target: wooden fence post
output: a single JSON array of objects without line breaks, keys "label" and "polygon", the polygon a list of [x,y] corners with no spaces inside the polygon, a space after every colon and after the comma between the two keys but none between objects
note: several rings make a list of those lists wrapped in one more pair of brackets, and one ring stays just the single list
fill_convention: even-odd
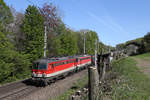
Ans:
[{"label": "wooden fence post", "polygon": [[104,80],[106,71],[106,62],[102,62],[104,63],[102,71],[102,76],[101,80]]},{"label": "wooden fence post", "polygon": [[98,55],[98,58],[97,63],[98,65],[97,66],[98,70],[97,68],[99,76],[99,81],[101,78],[102,74],[102,70],[103,66],[102,61],[103,57],[102,59],[102,55]]},{"label": "wooden fence post", "polygon": [[99,78],[97,70],[95,67],[89,67],[88,69],[88,73],[89,77],[88,75],[89,79],[89,83],[88,81],[89,89],[89,100],[99,100]]}]

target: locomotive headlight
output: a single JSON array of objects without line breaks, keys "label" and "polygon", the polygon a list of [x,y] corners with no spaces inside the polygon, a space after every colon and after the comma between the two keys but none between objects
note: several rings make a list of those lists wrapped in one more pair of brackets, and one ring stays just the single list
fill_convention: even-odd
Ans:
[{"label": "locomotive headlight", "polygon": [[46,77],[46,74],[44,72],[42,76],[45,77]]},{"label": "locomotive headlight", "polygon": [[33,78],[35,76],[35,72],[33,72],[32,75]]}]

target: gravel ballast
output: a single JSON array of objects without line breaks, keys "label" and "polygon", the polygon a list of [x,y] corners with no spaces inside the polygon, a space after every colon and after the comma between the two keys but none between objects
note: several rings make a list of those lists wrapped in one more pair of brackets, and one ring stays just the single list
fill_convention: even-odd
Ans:
[{"label": "gravel ballast", "polygon": [[72,87],[73,83],[74,83],[78,80],[84,78],[87,74],[87,70],[82,70],[84,71],[79,72],[65,78],[66,79],[59,80],[54,83],[53,83],[50,85],[41,89],[38,91],[31,93],[25,97],[24,98],[20,98],[20,100],[51,100],[49,99],[55,100],[56,97],[61,95],[62,94],[70,88]]}]

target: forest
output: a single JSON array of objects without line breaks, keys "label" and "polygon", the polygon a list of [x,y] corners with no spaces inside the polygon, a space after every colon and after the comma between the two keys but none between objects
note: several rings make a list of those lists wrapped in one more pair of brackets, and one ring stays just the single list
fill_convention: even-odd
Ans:
[{"label": "forest", "polygon": [[35,60],[43,57],[44,45],[44,31],[45,33],[44,27],[48,27],[46,28],[47,36],[47,46],[46,53],[47,57],[55,57],[64,56],[79,55],[83,54],[84,50],[83,51],[84,36],[86,43],[85,41],[86,48],[85,50],[86,54],[92,55],[94,54],[95,46],[95,41],[98,40],[98,52],[104,52],[109,49],[107,48],[110,47],[103,44],[98,37],[98,34],[94,31],[87,29],[83,29],[76,31],[70,28],[63,22],[58,10],[56,6],[51,3],[45,3],[41,8],[33,5],[29,5],[25,11],[26,12],[17,12],[13,7],[9,7],[3,0],[0,0],[0,83],[4,83],[22,79],[30,77],[31,75],[32,62]]},{"label": "forest", "polygon": [[145,53],[150,52],[150,32],[147,32],[146,36],[145,34],[144,37],[133,39],[135,40],[131,40],[124,43],[118,44],[116,47],[117,50],[126,50],[127,52],[127,49],[128,45],[132,44],[137,46],[138,47],[138,51],[137,54],[141,54]]}]

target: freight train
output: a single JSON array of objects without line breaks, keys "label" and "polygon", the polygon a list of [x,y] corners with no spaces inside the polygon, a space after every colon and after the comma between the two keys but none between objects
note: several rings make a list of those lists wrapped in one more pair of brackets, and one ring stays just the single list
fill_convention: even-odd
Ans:
[{"label": "freight train", "polygon": [[64,77],[71,73],[73,73],[85,68],[90,65],[91,65],[91,56],[87,55],[81,55],[79,56],[66,57],[56,58],[45,58],[34,61],[32,71],[32,81],[37,83],[41,83],[45,86],[49,84],[51,81],[55,81],[57,79],[61,77]]}]

